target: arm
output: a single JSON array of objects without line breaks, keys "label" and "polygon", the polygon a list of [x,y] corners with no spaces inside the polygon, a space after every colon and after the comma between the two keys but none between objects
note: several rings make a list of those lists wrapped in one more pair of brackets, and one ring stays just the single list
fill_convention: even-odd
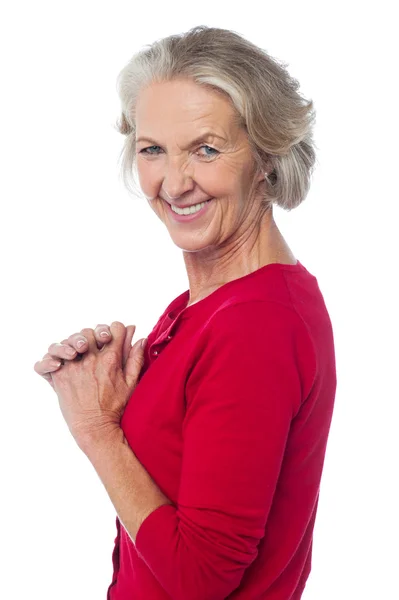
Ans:
[{"label": "arm", "polygon": [[231,306],[215,316],[204,334],[203,349],[189,375],[186,387],[187,409],[183,426],[184,451],[178,501],[176,507],[162,494],[128,446],[121,441],[92,461],[108,492],[122,522],[136,545],[136,549],[168,594],[175,600],[222,600],[238,587],[246,569],[257,557],[259,540],[264,536],[266,524],[280,470],[291,421],[301,403],[301,385],[295,357],[295,338],[298,332],[299,317],[291,310],[272,302],[261,302]]},{"label": "arm", "polygon": [[128,443],[121,428],[120,429],[112,432],[107,439],[107,444],[99,442],[85,444],[84,452],[93,465],[107,492],[120,520],[133,542],[135,543],[138,529],[147,516],[160,506],[172,503],[162,492],[136,457]]}]

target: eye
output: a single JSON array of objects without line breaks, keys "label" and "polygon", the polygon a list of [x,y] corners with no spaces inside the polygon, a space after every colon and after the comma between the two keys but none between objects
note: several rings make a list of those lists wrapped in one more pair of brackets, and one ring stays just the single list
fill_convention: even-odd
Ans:
[{"label": "eye", "polygon": [[161,148],[158,146],[154,145],[149,147],[143,148],[140,152],[140,153],[154,155],[152,154],[156,154],[153,152],[149,152],[147,151],[156,148]]},{"label": "eye", "polygon": [[[152,145],[154,146],[146,147],[139,151],[139,153],[150,155],[157,155],[159,151],[155,151],[153,150],[160,149],[160,146],[156,145]],[[202,145],[199,149],[205,148],[209,151],[211,152],[209,153],[200,155],[206,158],[211,158],[219,154],[219,151],[212,147],[207,145]]]},{"label": "eye", "polygon": [[205,156],[206,158],[210,158],[219,154],[219,151],[215,149],[214,148],[207,145],[204,145],[199,148],[206,148],[211,151],[212,151],[211,154],[206,154],[201,156]]}]

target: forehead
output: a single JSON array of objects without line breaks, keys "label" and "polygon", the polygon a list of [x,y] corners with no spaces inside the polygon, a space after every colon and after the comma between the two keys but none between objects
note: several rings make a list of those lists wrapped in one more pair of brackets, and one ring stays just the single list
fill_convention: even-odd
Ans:
[{"label": "forehead", "polygon": [[221,92],[185,79],[178,79],[173,81],[152,83],[140,91],[136,105],[136,121],[137,129],[151,125],[151,130],[166,124],[170,126],[185,126],[189,124],[216,127],[225,131],[236,126],[237,114],[229,98]]}]

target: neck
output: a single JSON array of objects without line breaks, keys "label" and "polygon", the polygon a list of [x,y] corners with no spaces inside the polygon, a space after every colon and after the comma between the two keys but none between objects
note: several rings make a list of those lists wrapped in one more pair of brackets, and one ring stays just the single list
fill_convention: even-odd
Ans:
[{"label": "neck", "polygon": [[208,248],[203,251],[193,252],[183,252],[189,283],[190,294],[188,306],[198,302],[221,286],[228,282],[246,275],[270,263],[296,264],[296,260],[280,232],[274,220],[271,207],[262,217],[259,223],[253,228],[251,232],[247,232],[224,248],[219,247],[216,249]]}]

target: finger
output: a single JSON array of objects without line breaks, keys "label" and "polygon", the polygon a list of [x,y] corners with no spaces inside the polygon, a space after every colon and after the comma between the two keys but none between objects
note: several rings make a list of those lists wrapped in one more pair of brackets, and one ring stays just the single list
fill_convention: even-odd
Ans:
[{"label": "finger", "polygon": [[[78,352],[75,347],[76,353],[73,355],[70,356],[73,358],[69,358],[68,356],[68,360],[74,360],[78,356],[86,350],[84,349],[79,349],[79,352]],[[64,345],[69,346],[72,348],[74,348],[68,343],[68,339],[65,339],[60,342],[60,343]]]},{"label": "finger", "polygon": [[50,356],[47,356],[34,364],[34,371],[43,377],[46,373],[50,373],[58,370],[61,366],[61,361]]},{"label": "finger", "polygon": [[101,349],[104,345],[112,340],[112,337],[109,326],[104,324],[100,324],[95,327],[94,333],[97,343],[98,348]]},{"label": "finger", "polygon": [[67,343],[54,343],[49,346],[48,351],[49,355],[55,358],[60,358],[64,359],[71,360],[76,357],[77,353],[76,349]]},{"label": "finger", "polygon": [[[87,338],[81,333],[74,333],[67,339],[62,341],[61,343],[65,343],[76,349],[79,354],[83,354],[89,350],[89,346]],[[102,338],[97,336],[96,340],[97,348],[100,349],[104,346],[104,339],[101,344],[100,341]]]},{"label": "finger", "polygon": [[110,328],[112,339],[105,350],[106,352],[108,348],[113,350],[117,353],[120,358],[120,364],[122,363],[123,357],[123,350],[126,334],[126,328],[123,323],[117,321],[111,322]]},{"label": "finger", "polygon": [[136,385],[142,368],[144,363],[144,350],[140,343],[144,340],[138,340],[131,348],[129,354],[124,373],[126,382],[129,388],[131,388]]},{"label": "finger", "polygon": [[123,360],[122,362],[123,368],[125,367],[129,354],[132,344],[132,339],[134,335],[136,329],[136,325],[129,325],[126,329],[126,334],[124,343],[123,348]]},{"label": "finger", "polygon": [[[67,344],[76,349],[77,352],[83,354],[83,353],[88,351],[89,347],[88,341],[86,337],[80,333],[75,333],[70,336],[69,337],[66,341]],[[65,343],[65,340],[63,340],[63,343]]]},{"label": "finger", "polygon": [[[97,342],[94,334],[94,330],[90,328],[83,328],[80,333],[83,337],[87,339],[88,346],[88,350],[94,354],[98,354],[99,350],[97,346]],[[82,346],[83,348],[86,346]]]}]

